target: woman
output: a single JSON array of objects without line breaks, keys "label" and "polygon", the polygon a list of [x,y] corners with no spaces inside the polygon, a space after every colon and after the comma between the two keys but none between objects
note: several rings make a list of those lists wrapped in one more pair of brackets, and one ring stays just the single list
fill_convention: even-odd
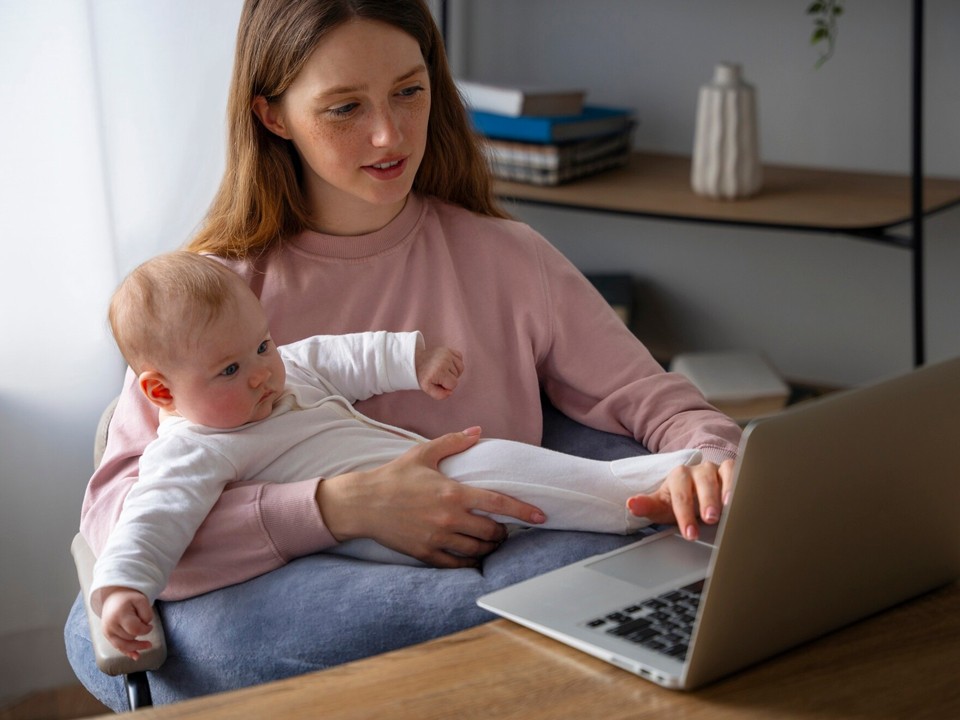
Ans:
[{"label": "woman", "polygon": [[[163,599],[195,598],[162,606],[175,656],[154,679],[154,698],[171,699],[274,679],[421,640],[485,620],[472,603],[481,592],[618,545],[622,540],[572,533],[526,533],[485,559],[482,576],[473,568],[505,539],[504,527],[471,511],[481,510],[532,521],[539,509],[495,493],[461,486],[437,473],[437,462],[476,441],[457,429],[480,424],[486,435],[539,444],[542,435],[541,390],[567,415],[595,428],[632,437],[654,452],[698,448],[708,462],[674,470],[657,494],[633,498],[630,509],[657,522],[677,521],[687,538],[697,538],[697,518],[716,523],[728,488],[740,429],[713,409],[686,381],[663,371],[576,269],[529,227],[507,219],[494,202],[489,178],[449,72],[437,28],[421,0],[248,0],[241,16],[230,101],[227,170],[206,222],[189,249],[219,255],[248,281],[267,309],[272,335],[281,344],[319,333],[420,329],[428,343],[462,349],[467,367],[455,397],[437,405],[408,392],[383,395],[356,405],[364,414],[438,439],[370,472],[284,484],[229,485],[175,571]],[[156,431],[156,415],[134,389],[129,375],[111,430],[108,450],[86,493],[81,528],[95,550],[102,546],[137,471],[137,458]],[[375,566],[315,553],[353,537],[367,537],[448,571]],[[113,688],[91,671],[87,646],[68,623],[68,648],[75,670],[96,694],[111,703]]]}]

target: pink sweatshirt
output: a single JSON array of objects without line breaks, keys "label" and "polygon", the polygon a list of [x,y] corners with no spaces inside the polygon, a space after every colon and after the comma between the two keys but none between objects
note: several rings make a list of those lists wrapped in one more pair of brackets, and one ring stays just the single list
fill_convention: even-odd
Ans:
[{"label": "pink sweatshirt", "polygon": [[[633,436],[655,453],[693,447],[715,462],[735,456],[740,436],[739,426],[711,408],[694,388],[680,376],[665,373],[578,270],[531,228],[521,223],[477,216],[461,208],[412,195],[403,211],[383,229],[360,237],[328,236],[306,230],[263,258],[234,265],[263,301],[275,342],[285,344],[316,334],[334,334],[372,330],[421,331],[427,346],[446,345],[463,351],[466,369],[454,396],[440,403],[417,391],[390,393],[359,402],[356,409],[372,418],[431,437],[480,424],[485,436],[539,444],[542,432],[540,384],[557,407],[572,418],[598,429]],[[162,598],[179,599],[240,582],[336,544],[314,500],[318,477],[291,483],[237,483],[228,485],[175,570]],[[138,472],[138,457],[156,434],[157,413],[137,389],[132,373],[128,371],[103,461],[89,483],[82,508],[81,530],[96,552],[102,548]]]}]

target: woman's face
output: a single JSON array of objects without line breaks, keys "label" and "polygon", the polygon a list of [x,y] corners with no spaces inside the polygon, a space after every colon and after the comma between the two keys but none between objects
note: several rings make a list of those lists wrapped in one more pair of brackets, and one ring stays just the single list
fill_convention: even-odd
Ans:
[{"label": "woman's face", "polygon": [[[297,77],[279,101],[266,111],[276,123],[270,129],[293,142],[304,164],[304,190],[318,230],[333,234],[348,235],[369,232],[383,227],[400,212],[411,189],[425,149],[431,100],[429,74],[417,40],[387,23],[356,19],[336,28],[320,42]],[[257,114],[264,119],[262,102]]]}]

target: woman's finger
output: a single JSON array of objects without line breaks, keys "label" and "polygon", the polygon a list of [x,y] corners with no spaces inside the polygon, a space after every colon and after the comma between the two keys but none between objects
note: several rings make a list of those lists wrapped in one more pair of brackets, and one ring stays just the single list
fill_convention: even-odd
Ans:
[{"label": "woman's finger", "polygon": [[471,427],[461,432],[449,433],[412,449],[420,458],[422,462],[433,469],[437,469],[440,462],[445,458],[467,450],[478,442],[481,432],[480,427]]},{"label": "woman's finger", "polygon": [[692,468],[692,475],[696,490],[696,500],[699,507],[699,516],[706,524],[714,524],[719,521],[722,508],[721,483],[717,465],[712,463],[704,462]]},{"label": "woman's finger", "polygon": [[466,510],[515,519],[527,524],[538,525],[546,521],[546,516],[538,507],[516,499],[508,495],[489,490],[464,486],[466,505]]},{"label": "woman's finger", "polygon": [[721,500],[724,507],[729,505],[732,495],[734,480],[734,476],[735,460],[729,459],[722,462],[719,467],[719,471],[721,482]]},{"label": "woman's finger", "polygon": [[661,489],[667,493],[676,523],[683,537],[688,540],[696,540],[699,536],[697,517],[697,487],[694,478],[694,468],[684,466],[671,472]]}]

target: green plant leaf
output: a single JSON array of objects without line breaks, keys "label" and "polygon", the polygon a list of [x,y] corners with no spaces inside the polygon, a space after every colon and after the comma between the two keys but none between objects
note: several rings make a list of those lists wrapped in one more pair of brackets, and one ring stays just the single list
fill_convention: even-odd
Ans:
[{"label": "green plant leaf", "polygon": [[819,51],[820,55],[815,65],[816,69],[820,67],[833,55],[837,34],[837,18],[843,14],[843,0],[815,0],[807,6],[807,13],[813,21],[814,29],[810,37],[810,45],[817,45],[826,41],[825,46],[821,46]]}]

